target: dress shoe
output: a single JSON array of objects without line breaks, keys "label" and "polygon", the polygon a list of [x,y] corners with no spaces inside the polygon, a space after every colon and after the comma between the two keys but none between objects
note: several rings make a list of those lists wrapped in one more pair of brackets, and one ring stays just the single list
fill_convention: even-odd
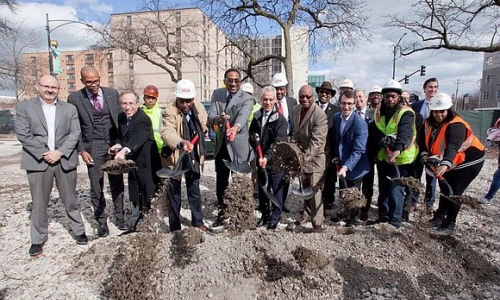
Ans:
[{"label": "dress shoe", "polygon": [[260,227],[268,225],[270,221],[270,218],[268,217],[263,217],[258,221],[257,226],[258,227]]},{"label": "dress shoe", "polygon": [[286,213],[290,213],[290,209],[285,205],[283,205],[283,207],[282,211]]},{"label": "dress shoe", "polygon": [[109,235],[109,230],[108,226],[106,222],[103,223],[99,222],[98,229],[97,233],[99,237],[105,237]]},{"label": "dress shoe", "polygon": [[207,227],[203,224],[196,227],[198,228],[198,229],[204,232],[210,232],[214,231],[212,229]]},{"label": "dress shoe", "polygon": [[313,230],[315,231],[319,231],[323,230],[323,229],[322,225],[313,225]]},{"label": "dress shoe", "polygon": [[29,251],[29,255],[31,256],[35,256],[39,255],[43,253],[43,244],[31,244]]},{"label": "dress shoe", "polygon": [[297,220],[293,223],[297,226],[299,226],[304,224],[308,221],[305,219],[301,218]]},{"label": "dress shoe", "polygon": [[434,217],[427,222],[427,225],[430,227],[438,227],[444,224],[445,222],[445,216],[443,215],[438,214],[434,214]]},{"label": "dress shoe", "polygon": [[386,223],[390,220],[386,217],[380,217],[374,220],[369,220],[367,221],[367,225],[373,225],[381,223]]},{"label": "dress shoe", "polygon": [[82,245],[87,245],[88,241],[89,241],[88,238],[85,233],[77,236],[75,236],[76,242],[77,244]]},{"label": "dress shoe", "polygon": [[361,210],[359,217],[359,220],[363,221],[367,221],[368,219],[368,211],[364,210]]},{"label": "dress shoe", "polygon": [[222,216],[218,216],[217,218],[211,226],[212,227],[219,227],[223,225],[224,224],[224,220]]},{"label": "dress shoe", "polygon": [[337,215],[335,216],[334,216],[330,219],[331,221],[336,223],[341,221],[342,220],[342,216],[341,215]]},{"label": "dress shoe", "polygon": [[435,234],[442,235],[453,235],[455,232],[455,223],[453,222],[449,224],[443,224],[439,227],[437,229],[435,232]]},{"label": "dress shoe", "polygon": [[270,222],[267,227],[268,230],[275,230],[277,227],[279,222]]},{"label": "dress shoe", "polygon": [[116,220],[115,224],[118,229],[122,231],[130,230],[129,229],[129,227],[127,223],[123,220]]}]

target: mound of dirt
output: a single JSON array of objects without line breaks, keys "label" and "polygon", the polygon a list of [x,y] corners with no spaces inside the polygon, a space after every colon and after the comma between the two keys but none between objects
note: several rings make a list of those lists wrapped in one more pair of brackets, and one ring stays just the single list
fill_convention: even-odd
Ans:
[{"label": "mound of dirt", "polygon": [[348,215],[353,209],[358,209],[364,207],[366,203],[366,199],[358,188],[345,188],[339,190],[340,200],[338,207],[337,205],[338,214],[344,216]]},{"label": "mound of dirt", "polygon": [[226,190],[224,196],[227,206],[224,217],[226,218],[230,218],[229,227],[228,229],[233,232],[242,232],[246,230],[255,229],[257,221],[254,214],[255,206],[253,195],[253,186],[251,178],[241,175],[234,175],[231,183]]},{"label": "mound of dirt", "polygon": [[286,178],[293,178],[301,176],[303,172],[302,170],[303,168],[304,154],[303,152],[296,143],[288,142],[282,142],[280,143],[276,143],[272,146],[272,150],[274,154],[274,159],[273,168],[277,171],[283,171]]},{"label": "mound of dirt", "polygon": [[396,178],[392,179],[392,181],[399,185],[407,187],[412,191],[415,192],[421,192],[425,191],[425,187],[423,183],[413,177],[403,177],[401,178]]},{"label": "mound of dirt", "polygon": [[135,162],[132,160],[127,160],[121,159],[117,158],[119,159],[109,160],[107,161],[101,166],[100,171],[101,173],[106,172],[112,174],[120,174],[124,173],[129,172],[135,168]]},{"label": "mound of dirt", "polygon": [[293,256],[301,268],[305,270],[322,269],[330,263],[326,256],[321,253],[317,251],[312,250],[302,246],[298,246],[292,253]]}]

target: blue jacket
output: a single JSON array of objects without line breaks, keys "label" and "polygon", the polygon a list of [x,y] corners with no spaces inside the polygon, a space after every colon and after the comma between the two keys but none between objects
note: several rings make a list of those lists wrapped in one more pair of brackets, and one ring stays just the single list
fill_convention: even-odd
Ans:
[{"label": "blue jacket", "polygon": [[347,177],[348,180],[355,180],[363,176],[370,171],[370,165],[366,151],[366,147],[368,135],[368,127],[364,119],[354,112],[351,115],[345,126],[343,133],[340,132],[341,124],[341,113],[336,113],[333,117],[333,122],[334,134],[331,135],[330,141],[332,148],[333,158],[339,158],[339,145],[342,144],[341,166],[345,166],[348,168]]}]

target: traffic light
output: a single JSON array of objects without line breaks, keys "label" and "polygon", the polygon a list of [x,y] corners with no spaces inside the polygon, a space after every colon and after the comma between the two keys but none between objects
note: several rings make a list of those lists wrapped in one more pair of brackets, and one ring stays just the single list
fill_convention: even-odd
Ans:
[{"label": "traffic light", "polygon": [[425,65],[421,65],[420,72],[420,76],[425,76],[426,68],[426,66]]},{"label": "traffic light", "polygon": [[404,84],[409,84],[409,76],[407,75],[405,75],[404,80]]}]

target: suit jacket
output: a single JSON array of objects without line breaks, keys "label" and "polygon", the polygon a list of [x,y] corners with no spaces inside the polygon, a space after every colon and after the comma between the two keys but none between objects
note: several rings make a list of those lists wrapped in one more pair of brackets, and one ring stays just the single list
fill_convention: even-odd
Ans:
[{"label": "suit jacket", "polygon": [[296,105],[293,109],[293,122],[295,130],[294,137],[300,147],[305,150],[304,165],[304,173],[324,172],[325,168],[325,146],[327,138],[328,124],[326,115],[319,106],[312,104],[306,114],[302,123],[300,123],[300,115],[302,107],[301,105]]},{"label": "suit jacket", "polygon": [[416,114],[420,114],[421,109],[425,102],[425,99],[421,100],[415,102],[411,104],[411,107]]},{"label": "suit jacket", "polygon": [[375,110],[367,106],[364,118],[367,123],[369,123],[372,119],[373,121]]},{"label": "suit jacket", "polygon": [[151,120],[147,114],[139,109],[131,118],[129,125],[127,126],[127,116],[122,112],[118,115],[119,135],[120,140],[114,143],[120,143],[122,147],[128,147],[131,151],[127,156],[129,159],[134,160],[138,169],[151,168],[151,152],[157,153],[156,148],[152,146],[156,145],[154,140]]},{"label": "suit jacket", "polygon": [[[21,169],[31,171],[43,171],[47,169],[49,165],[43,158],[42,154],[50,150],[48,147],[48,139],[47,122],[42,107],[41,99],[37,97],[26,101],[20,102],[17,106],[15,120],[17,136],[22,145]],[[80,135],[80,125],[78,121],[78,114],[75,107],[59,99],[56,104],[55,129],[55,149],[63,153],[60,160],[61,166],[64,170],[68,171],[74,169],[78,166],[78,154],[76,148]]]},{"label": "suit jacket", "polygon": [[[360,178],[370,171],[370,166],[366,149],[368,134],[368,127],[367,122],[360,117],[355,110],[346,122],[343,132],[340,132],[342,118],[341,113],[335,114],[333,118],[335,136],[330,138],[330,142],[332,146],[333,157],[341,157],[340,166],[346,166],[348,170],[347,175],[347,180],[354,180]],[[342,145],[342,152],[339,156],[339,146]]]},{"label": "suit jacket", "polygon": [[[236,93],[233,96],[226,108],[228,91],[224,88],[219,88],[214,91],[212,95],[209,116],[209,124],[217,125],[216,120],[221,114],[223,112],[230,117],[230,125],[240,124],[241,128],[240,132],[237,134],[233,143],[234,150],[239,157],[235,158],[239,161],[251,161],[253,158],[253,153],[248,142],[249,137],[247,124],[255,101],[253,97],[246,93],[241,89]],[[216,133],[216,137],[214,154],[216,157],[221,147],[224,139],[226,139],[224,128],[219,127]],[[228,147],[228,150],[231,160],[234,160],[233,153]]]},{"label": "suit jacket", "polygon": [[[92,144],[93,123],[92,110],[92,104],[87,94],[86,88],[82,88],[82,89],[68,96],[68,102],[76,106],[81,127],[81,137],[78,144],[78,152],[85,151],[90,152]],[[113,132],[110,133],[110,139],[116,138],[118,125],[118,115],[121,111],[120,106],[120,101],[118,92],[114,89],[105,87],[101,87],[104,101],[103,106],[106,105],[111,115]]]},{"label": "suit jacket", "polygon": [[[178,159],[182,150],[177,148],[178,143],[183,139],[183,113],[176,107],[174,102],[163,111],[163,122],[161,134],[164,144],[174,150],[174,155],[166,159],[166,166],[174,166]],[[196,146],[200,155],[200,166],[203,167],[204,157],[200,152],[200,144],[205,142],[204,141],[205,132],[208,132],[207,123],[207,113],[203,105],[199,101],[195,100],[194,103],[196,114],[192,114],[200,121],[203,132],[199,132],[199,140]]]}]

